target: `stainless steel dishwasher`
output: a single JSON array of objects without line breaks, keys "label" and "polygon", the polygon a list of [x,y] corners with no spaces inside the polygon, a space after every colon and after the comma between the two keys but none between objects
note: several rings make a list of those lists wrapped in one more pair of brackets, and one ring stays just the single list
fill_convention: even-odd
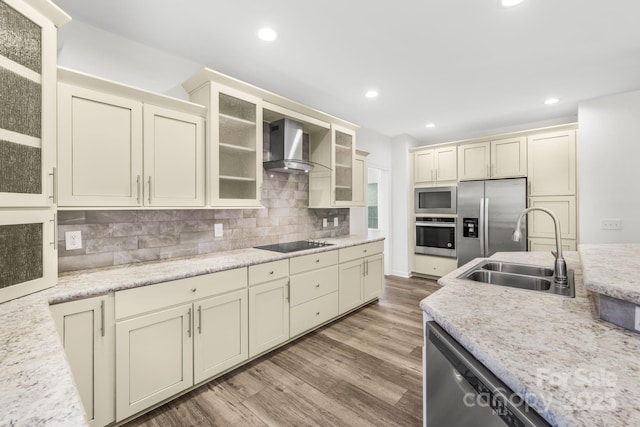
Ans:
[{"label": "stainless steel dishwasher", "polygon": [[439,326],[430,320],[426,325],[426,352],[425,357],[426,393],[425,404],[426,414],[425,427],[477,427],[510,426],[527,427],[550,426],[544,419],[525,403],[523,399],[512,391]]}]

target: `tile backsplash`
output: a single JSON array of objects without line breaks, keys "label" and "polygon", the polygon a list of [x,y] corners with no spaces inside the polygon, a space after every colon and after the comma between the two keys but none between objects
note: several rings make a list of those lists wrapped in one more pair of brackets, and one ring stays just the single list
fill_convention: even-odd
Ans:
[{"label": "tile backsplash", "polygon": [[[269,174],[264,173],[262,200],[264,208],[259,209],[123,210],[58,211],[59,249],[59,272],[63,272],[187,256],[311,238],[318,239],[349,235],[349,209],[308,209],[308,175]],[[67,231],[82,231],[82,249],[66,250],[64,238]],[[223,238],[214,238],[214,224],[223,223]],[[328,228],[322,228],[322,218],[328,218]],[[339,225],[334,228],[332,220],[338,218]]]}]

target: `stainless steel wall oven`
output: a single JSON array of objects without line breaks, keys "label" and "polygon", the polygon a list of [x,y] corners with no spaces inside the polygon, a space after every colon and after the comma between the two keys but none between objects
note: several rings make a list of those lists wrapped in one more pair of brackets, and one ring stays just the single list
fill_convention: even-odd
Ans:
[{"label": "stainless steel wall oven", "polygon": [[416,217],[415,228],[415,254],[421,254],[432,255],[456,258],[456,219],[452,217]]}]

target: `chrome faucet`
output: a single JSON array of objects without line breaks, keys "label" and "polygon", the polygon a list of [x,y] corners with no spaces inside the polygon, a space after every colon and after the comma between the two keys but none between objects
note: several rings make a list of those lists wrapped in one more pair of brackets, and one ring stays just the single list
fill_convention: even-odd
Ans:
[{"label": "chrome faucet", "polygon": [[564,287],[568,286],[567,269],[566,263],[562,253],[561,233],[559,220],[551,210],[539,207],[528,207],[518,216],[516,227],[512,235],[513,241],[520,241],[522,237],[522,234],[520,230],[522,218],[531,211],[538,210],[547,213],[552,218],[555,227],[556,247],[556,252],[550,252],[554,255],[555,259],[554,269],[555,281],[560,287]]}]

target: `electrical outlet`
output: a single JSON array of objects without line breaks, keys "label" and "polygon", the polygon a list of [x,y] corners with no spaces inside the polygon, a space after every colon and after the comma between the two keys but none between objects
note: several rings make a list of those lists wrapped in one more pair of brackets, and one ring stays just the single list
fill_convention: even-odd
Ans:
[{"label": "electrical outlet", "polygon": [[217,223],[219,224],[214,224],[214,237],[222,237],[223,235],[223,224],[221,223]]},{"label": "electrical outlet", "polygon": [[322,227],[325,228],[328,226],[327,218],[323,218],[322,223]]},{"label": "electrical outlet", "polygon": [[338,226],[338,217],[335,217],[334,220],[333,224],[335,228],[336,227]]},{"label": "electrical outlet", "polygon": [[620,230],[621,228],[621,220],[619,219],[601,219],[601,229],[606,230]]},{"label": "electrical outlet", "polygon": [[636,306],[635,309],[635,316],[634,327],[636,331],[640,332],[640,306]]},{"label": "electrical outlet", "polygon": [[68,232],[65,232],[65,249],[69,250],[82,249],[82,235],[81,231],[72,231]]}]

